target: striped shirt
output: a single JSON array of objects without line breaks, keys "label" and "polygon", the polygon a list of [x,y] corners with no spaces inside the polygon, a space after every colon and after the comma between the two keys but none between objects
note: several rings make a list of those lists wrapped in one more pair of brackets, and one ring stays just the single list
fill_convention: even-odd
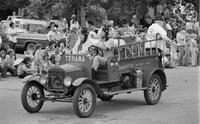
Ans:
[{"label": "striped shirt", "polygon": [[74,33],[71,33],[67,36],[66,40],[66,44],[70,51],[71,50],[74,48],[74,47],[78,39],[78,35]]}]

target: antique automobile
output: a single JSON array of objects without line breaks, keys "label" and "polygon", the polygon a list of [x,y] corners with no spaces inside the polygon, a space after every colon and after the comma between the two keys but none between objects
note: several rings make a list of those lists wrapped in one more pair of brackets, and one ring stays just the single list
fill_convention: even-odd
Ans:
[{"label": "antique automobile", "polygon": [[[86,118],[92,115],[96,106],[97,97],[103,101],[109,101],[116,95],[124,93],[131,93],[135,91],[144,91],[144,97],[147,104],[152,105],[157,104],[161,97],[162,92],[167,88],[167,82],[164,70],[160,59],[157,48],[144,49],[144,44],[147,42],[153,42],[151,41],[145,41],[143,42],[138,42],[127,44],[122,46],[118,46],[115,50],[115,55],[108,61],[107,65],[99,67],[98,71],[93,72],[91,68],[91,62],[87,55],[63,55],[60,62],[60,66],[51,67],[48,71],[46,75],[38,74],[28,76],[24,78],[23,82],[25,84],[22,90],[21,97],[21,101],[23,106],[26,111],[30,113],[34,113],[39,112],[43,105],[44,101],[61,102],[72,102],[74,110],[76,115],[82,118]],[[103,50],[94,46],[89,47],[89,51],[93,52],[92,51],[101,56],[103,56]]]}]

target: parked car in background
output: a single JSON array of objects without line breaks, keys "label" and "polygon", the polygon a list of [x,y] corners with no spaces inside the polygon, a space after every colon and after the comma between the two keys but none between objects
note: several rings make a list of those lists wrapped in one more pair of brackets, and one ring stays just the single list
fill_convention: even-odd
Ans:
[{"label": "parked car in background", "polygon": [[16,31],[20,34],[17,37],[16,51],[17,50],[23,51],[26,50],[30,51],[34,50],[36,44],[42,44],[43,48],[45,48],[48,44],[47,35],[46,37],[47,31],[46,29],[48,25],[48,22],[43,20],[35,20],[31,19],[15,18],[11,16],[6,20],[2,20],[0,24],[0,32],[1,32],[6,35],[6,33],[9,27],[10,22],[14,22]]},{"label": "parked car in background", "polygon": [[17,37],[17,42],[16,47],[17,51],[33,51],[35,48],[36,44],[41,44],[44,49],[48,44],[49,40],[48,42],[47,36],[46,34],[36,33],[20,33]]}]

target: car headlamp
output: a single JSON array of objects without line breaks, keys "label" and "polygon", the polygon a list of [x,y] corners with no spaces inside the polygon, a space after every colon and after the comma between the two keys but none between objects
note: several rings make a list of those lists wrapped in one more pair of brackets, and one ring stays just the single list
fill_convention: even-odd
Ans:
[{"label": "car headlamp", "polygon": [[47,81],[47,77],[43,76],[41,76],[40,78],[40,82],[43,86]]},{"label": "car headlamp", "polygon": [[72,78],[68,76],[67,76],[64,81],[64,85],[68,87],[69,86],[70,86],[72,82]]}]

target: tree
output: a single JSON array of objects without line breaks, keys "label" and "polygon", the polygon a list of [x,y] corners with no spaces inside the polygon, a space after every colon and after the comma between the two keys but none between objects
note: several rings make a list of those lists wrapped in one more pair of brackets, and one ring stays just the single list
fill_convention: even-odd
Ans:
[{"label": "tree", "polygon": [[0,0],[0,20],[3,19],[7,18],[7,16],[13,14],[11,13],[15,11],[16,12],[17,12],[19,7],[20,8],[27,6],[27,4],[28,6],[30,2],[28,1],[30,0]]},{"label": "tree", "polygon": [[34,2],[30,5],[27,8],[27,12],[31,19],[32,18],[44,19],[48,17],[51,19],[56,18],[58,18],[57,19],[61,17],[67,17],[68,21],[69,20],[71,15],[75,13],[76,15],[78,11],[79,13],[82,27],[86,26],[85,25],[85,18],[87,10],[89,10],[90,6],[94,4],[103,3],[108,1],[106,0],[45,0],[38,2]]},{"label": "tree", "polygon": [[16,10],[16,9],[24,7],[30,4],[30,1],[28,0],[0,0],[0,4],[1,2],[0,6],[0,10],[5,10],[9,9]]},{"label": "tree", "polygon": [[196,11],[198,12],[199,10],[199,0],[182,0],[185,1],[187,3],[192,3],[194,6]]}]

